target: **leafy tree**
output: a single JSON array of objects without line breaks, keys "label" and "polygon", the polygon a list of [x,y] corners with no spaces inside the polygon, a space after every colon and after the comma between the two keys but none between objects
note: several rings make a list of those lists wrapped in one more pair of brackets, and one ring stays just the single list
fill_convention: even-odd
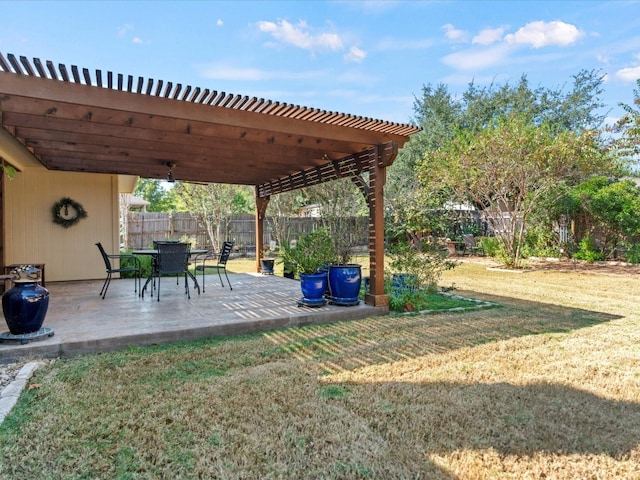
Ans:
[{"label": "leafy tree", "polygon": [[415,99],[414,106],[415,122],[422,127],[422,131],[414,135],[399,153],[394,165],[390,168],[385,196],[388,230],[395,235],[405,235],[410,238],[415,237],[421,232],[438,231],[455,217],[447,218],[442,212],[452,212],[442,208],[446,202],[451,200],[446,189],[439,185],[435,191],[418,184],[415,165],[422,162],[423,155],[443,147],[462,131],[476,132],[493,127],[505,117],[517,115],[533,125],[546,124],[553,134],[567,130],[581,132],[598,128],[605,117],[597,112],[603,106],[600,100],[603,78],[599,71],[582,71],[573,77],[572,88],[567,92],[563,87],[554,89],[542,88],[532,89],[524,74],[515,85],[506,84],[502,85],[493,84],[482,88],[472,82],[462,96],[453,96],[442,83],[436,87],[429,85],[423,87],[422,96]]},{"label": "leafy tree", "polygon": [[637,86],[634,90],[634,100],[633,105],[628,105],[620,102],[620,106],[624,109],[625,113],[621,119],[616,123],[614,131],[621,134],[615,143],[615,147],[618,154],[633,163],[637,164],[640,154],[640,79],[637,79]]},{"label": "leafy tree", "polygon": [[640,188],[631,180],[614,181],[603,176],[595,176],[578,185],[569,192],[569,196],[575,206],[574,218],[580,219],[579,226],[581,230],[578,238],[589,237],[593,243],[598,238],[598,246],[604,258],[612,258],[618,248],[626,241],[640,233]]},{"label": "leafy tree", "polygon": [[552,125],[545,123],[538,126],[530,122],[526,115],[514,115],[501,118],[482,130],[460,129],[453,139],[434,152],[427,152],[418,169],[421,182],[428,191],[438,191],[445,187],[449,188],[458,201],[470,201],[483,209],[489,223],[504,246],[507,264],[520,267],[524,235],[528,218],[541,199],[563,182],[575,182],[593,172],[602,172],[608,165],[598,147],[594,132],[586,131],[580,134],[568,130],[556,134]]},{"label": "leafy tree", "polygon": [[348,264],[359,236],[356,230],[358,225],[354,217],[368,215],[366,202],[363,195],[350,179],[345,178],[338,180],[316,185],[306,188],[304,192],[309,203],[316,203],[320,204],[321,219],[324,227],[330,232],[336,253],[341,263]]},{"label": "leafy tree", "polygon": [[421,162],[424,152],[437,149],[453,135],[460,122],[461,108],[442,83],[435,88],[430,85],[423,87],[423,96],[415,101],[414,110],[416,116],[415,123],[423,126],[423,130],[415,134],[400,151],[392,167],[387,170],[387,183],[385,189],[385,210],[387,235],[392,238],[417,244],[421,243],[422,235],[441,231],[449,221],[444,217],[441,207],[446,200],[446,192],[428,192],[421,190],[416,174],[416,165]]},{"label": "leafy tree", "polygon": [[267,218],[269,227],[277,244],[281,246],[288,246],[291,239],[290,229],[291,225],[290,218],[297,216],[299,208],[304,204],[303,196],[299,190],[295,190],[278,194],[271,197],[267,209]]},{"label": "leafy tree", "polygon": [[166,212],[174,210],[176,208],[174,195],[173,195],[171,190],[164,187],[161,180],[154,179],[140,179],[137,184],[133,194],[142,198],[151,203],[147,208],[147,211],[154,212]]},{"label": "leafy tree", "polygon": [[249,187],[225,184],[197,184],[182,182],[175,185],[174,190],[177,201],[177,205],[180,210],[190,212],[206,230],[212,245],[216,250],[220,251],[223,243],[229,236],[229,225],[233,214],[246,213],[249,207],[248,198],[252,195]]}]

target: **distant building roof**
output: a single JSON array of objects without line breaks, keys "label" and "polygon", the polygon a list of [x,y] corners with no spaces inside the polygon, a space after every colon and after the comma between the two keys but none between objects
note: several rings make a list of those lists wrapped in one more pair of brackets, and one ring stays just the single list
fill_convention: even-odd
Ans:
[{"label": "distant building roof", "polygon": [[127,200],[130,207],[131,208],[143,208],[143,209],[150,205],[150,202],[147,201],[142,198],[135,196],[131,194],[123,194],[123,195]]}]

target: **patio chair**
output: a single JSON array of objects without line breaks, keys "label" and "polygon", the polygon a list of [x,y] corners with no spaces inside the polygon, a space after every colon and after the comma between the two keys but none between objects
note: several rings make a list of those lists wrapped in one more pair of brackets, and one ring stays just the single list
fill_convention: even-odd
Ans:
[{"label": "patio chair", "polygon": [[[232,287],[229,278],[227,274],[226,265],[234,245],[234,242],[224,242],[220,254],[210,253],[198,258],[196,262],[196,271],[202,271],[202,291],[205,292],[205,273],[206,269],[215,269],[217,272],[222,286],[224,289],[224,284],[220,272],[223,271],[231,291]],[[217,258],[217,263],[214,265],[207,265],[205,261],[215,259]],[[202,262],[201,264],[197,264],[198,260]]]},{"label": "patio chair", "polygon": [[477,244],[474,235],[470,234],[463,234],[464,248],[464,253],[470,252],[468,254],[477,254],[484,253],[482,246]]},{"label": "patio chair", "polygon": [[186,243],[164,242],[157,242],[156,245],[158,252],[153,273],[154,277],[157,277],[157,300],[160,301],[161,279],[163,275],[183,275],[185,284],[185,292],[190,300],[190,292],[188,283],[189,273],[188,269],[190,252],[190,244]]},{"label": "patio chair", "polygon": [[[107,254],[102,245],[101,242],[95,244],[98,248],[105,264],[107,275],[99,295],[104,299],[106,295],[113,273],[134,273],[134,293],[140,289],[141,283],[141,276],[142,272],[140,260],[133,255],[125,254]],[[133,266],[122,267],[122,261],[124,258],[128,261],[133,261]],[[119,268],[115,268],[112,266],[111,259],[119,259]]]}]

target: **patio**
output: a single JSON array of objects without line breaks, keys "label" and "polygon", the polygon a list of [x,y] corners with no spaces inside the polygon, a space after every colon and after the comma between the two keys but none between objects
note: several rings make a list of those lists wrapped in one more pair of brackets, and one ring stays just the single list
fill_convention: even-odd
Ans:
[{"label": "patio", "polygon": [[133,280],[125,279],[113,280],[103,301],[98,294],[104,280],[46,283],[50,294],[50,304],[44,326],[54,329],[55,335],[22,345],[18,342],[0,342],[0,363],[9,363],[20,359],[35,358],[54,358],[116,350],[128,347],[197,339],[215,336],[245,334],[288,327],[357,319],[387,314],[388,308],[371,306],[361,302],[359,306],[347,307],[328,305],[317,308],[297,307],[297,301],[301,296],[299,283],[286,278],[256,274],[229,274],[234,289],[221,288],[217,275],[206,275],[206,292],[199,295],[192,289],[191,300],[187,299],[181,282],[177,285],[168,277],[163,283],[160,302],[148,295],[141,299],[133,291]]}]

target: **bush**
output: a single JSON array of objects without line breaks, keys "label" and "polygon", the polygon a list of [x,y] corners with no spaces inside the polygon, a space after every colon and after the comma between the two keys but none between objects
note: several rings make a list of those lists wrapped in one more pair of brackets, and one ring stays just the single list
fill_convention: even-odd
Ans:
[{"label": "bush", "polygon": [[578,245],[578,249],[574,256],[575,259],[584,260],[588,262],[600,261],[604,260],[604,256],[602,252],[597,249],[593,241],[589,236],[584,236],[580,241]]},{"label": "bush", "polygon": [[332,263],[335,259],[335,251],[332,240],[326,229],[322,228],[307,234],[297,241],[296,245],[292,247],[286,245],[282,245],[282,253],[281,262],[289,264],[296,263],[298,273],[309,274],[314,273],[327,264]]},{"label": "bush", "polygon": [[523,247],[523,256],[526,257],[534,256],[543,257],[559,257],[561,252],[555,232],[541,226],[533,226],[527,229],[526,234],[525,243]]},{"label": "bush", "polygon": [[457,263],[448,259],[440,253],[432,252],[424,252],[405,243],[402,243],[395,246],[389,254],[391,258],[390,269],[392,274],[405,274],[413,278],[411,287],[421,290],[435,290],[443,272],[451,269],[455,267]]},{"label": "bush", "polygon": [[627,250],[624,255],[627,262],[634,264],[640,264],[640,244],[632,244],[628,246]]}]

